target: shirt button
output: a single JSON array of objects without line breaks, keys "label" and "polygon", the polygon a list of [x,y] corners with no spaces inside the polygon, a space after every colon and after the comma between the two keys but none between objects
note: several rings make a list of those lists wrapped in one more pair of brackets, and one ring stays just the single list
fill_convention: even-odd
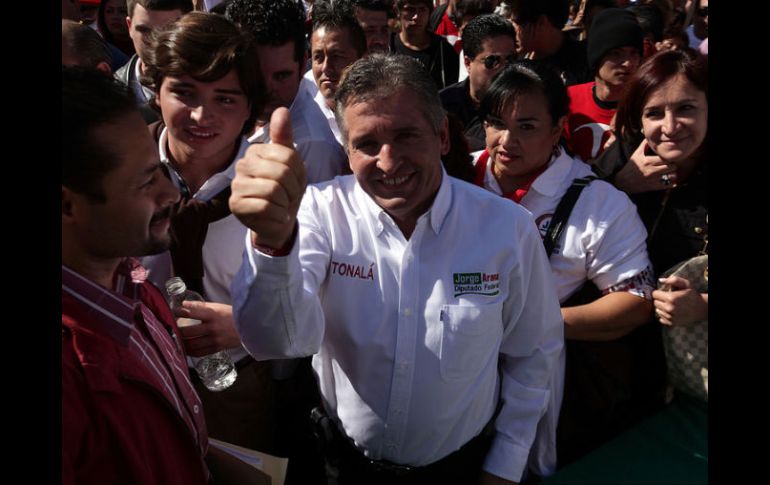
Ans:
[{"label": "shirt button", "polygon": [[694,230],[695,233],[698,234],[702,234],[704,232],[702,228],[700,227],[695,227]]},{"label": "shirt button", "polygon": [[405,316],[409,317],[412,313],[412,310],[409,308],[405,308],[403,312]]},{"label": "shirt button", "polygon": [[197,404],[193,406],[193,410],[195,414],[198,414],[199,412],[199,407]]}]

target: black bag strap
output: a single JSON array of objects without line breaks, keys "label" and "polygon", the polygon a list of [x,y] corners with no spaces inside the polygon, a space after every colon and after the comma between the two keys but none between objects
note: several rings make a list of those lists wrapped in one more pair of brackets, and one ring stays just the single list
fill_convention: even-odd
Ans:
[{"label": "black bag strap", "polygon": [[547,256],[550,258],[556,244],[560,237],[572,211],[583,189],[598,177],[592,175],[581,178],[574,179],[571,185],[559,203],[551,220],[545,237],[543,241],[546,251]]}]

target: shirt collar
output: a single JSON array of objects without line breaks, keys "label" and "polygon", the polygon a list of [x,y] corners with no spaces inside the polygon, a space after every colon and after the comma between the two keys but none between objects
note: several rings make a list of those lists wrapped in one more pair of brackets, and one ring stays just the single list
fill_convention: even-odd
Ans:
[{"label": "shirt collar", "polygon": [[557,156],[551,158],[548,168],[533,182],[531,189],[547,197],[553,197],[557,195],[564,179],[568,177],[571,169],[571,157],[567,154],[563,148],[560,148]]},{"label": "shirt collar", "polygon": [[[430,220],[430,225],[435,234],[439,234],[448,213],[451,207],[453,195],[451,181],[442,164],[441,165],[442,177],[440,186],[432,204],[427,213]],[[355,186],[353,190],[360,202],[366,210],[367,217],[371,217],[372,226],[377,236],[381,234],[384,229],[383,221],[386,219],[393,220],[390,216],[383,208],[379,206],[369,194],[364,191],[353,175],[351,178]]]},{"label": "shirt collar", "polygon": [[[250,144],[245,137],[241,137],[241,143],[238,152],[226,169],[211,176],[196,193],[192,195],[196,200],[207,201],[220,192],[226,187],[230,185],[235,175],[235,162],[244,156],[246,151]],[[172,181],[178,189],[182,190],[185,185],[182,178],[171,165],[168,160],[167,149],[167,132],[168,128],[164,126],[159,137],[158,144],[158,148],[161,161],[168,166]]]},{"label": "shirt collar", "polygon": [[137,57],[137,60],[134,64],[134,74],[135,78],[141,89],[141,91],[145,98],[146,103],[155,96],[155,93],[150,89],[143,85],[139,80],[141,76],[141,63],[142,63],[141,59]]},{"label": "shirt collar", "polygon": [[[571,158],[566,153],[563,148],[560,148],[558,156],[552,157],[548,164],[548,168],[534,180],[530,188],[531,189],[547,197],[552,197],[556,196],[562,182],[569,174],[571,166]],[[498,195],[502,195],[502,190],[492,172],[493,163],[490,159],[486,166],[484,180],[485,188]],[[475,160],[479,157],[475,155]]]},{"label": "shirt collar", "polygon": [[88,308],[90,319],[86,322],[78,322],[85,325],[96,324],[118,342],[127,346],[137,313],[141,311],[137,285],[142,283],[146,277],[146,270],[133,258],[128,258],[119,265],[113,278],[113,283],[115,290],[106,289],[62,264],[62,291]]}]

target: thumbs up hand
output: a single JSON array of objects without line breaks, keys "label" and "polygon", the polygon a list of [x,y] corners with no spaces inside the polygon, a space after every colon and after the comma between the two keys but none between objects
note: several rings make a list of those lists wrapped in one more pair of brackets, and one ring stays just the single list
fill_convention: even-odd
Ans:
[{"label": "thumbs up hand", "polygon": [[232,192],[229,202],[232,213],[246,226],[252,231],[252,243],[256,246],[277,250],[284,248],[291,242],[299,206],[307,184],[304,164],[294,147],[289,112],[286,108],[278,108],[272,114],[270,124],[271,144],[252,144],[236,165],[236,174],[231,186]]}]

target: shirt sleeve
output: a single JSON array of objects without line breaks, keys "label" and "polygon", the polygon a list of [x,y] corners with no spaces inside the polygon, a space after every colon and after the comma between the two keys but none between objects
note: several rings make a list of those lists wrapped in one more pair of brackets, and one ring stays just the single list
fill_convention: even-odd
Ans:
[{"label": "shirt sleeve", "polygon": [[256,360],[282,359],[309,356],[318,352],[323,337],[325,324],[323,312],[318,295],[321,284],[325,279],[330,257],[330,247],[324,234],[315,223],[316,213],[312,187],[307,188],[298,215],[299,228],[292,250],[287,256],[275,257],[262,253],[251,245],[251,230],[247,234],[243,263],[234,278],[231,287],[235,324],[245,348]]},{"label": "shirt sleeve", "polygon": [[546,411],[551,396],[550,387],[557,371],[564,344],[563,321],[549,263],[543,250],[541,239],[532,220],[527,223],[522,223],[523,231],[517,244],[518,260],[509,278],[510,295],[503,308],[503,316],[505,328],[501,345],[501,409],[494,423],[495,435],[491,449],[488,453],[483,467],[485,471],[516,482],[521,479],[535,436],[538,423]]},{"label": "shirt sleeve", "polygon": [[594,181],[589,188],[583,201],[579,201],[576,207],[585,222],[580,229],[587,241],[585,249],[587,276],[600,290],[606,290],[614,285],[633,278],[649,270],[651,266],[648,256],[646,242],[647,232],[638,214],[635,206],[626,195],[603,181]]}]

